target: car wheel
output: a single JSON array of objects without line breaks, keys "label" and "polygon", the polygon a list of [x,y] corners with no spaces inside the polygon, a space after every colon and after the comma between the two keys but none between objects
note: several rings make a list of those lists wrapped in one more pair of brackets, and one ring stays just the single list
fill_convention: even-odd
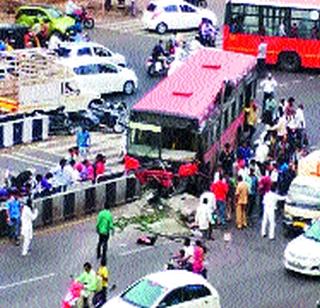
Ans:
[{"label": "car wheel", "polygon": [[157,33],[162,34],[166,33],[168,29],[168,26],[163,22],[161,22],[161,23],[157,25],[156,29]]},{"label": "car wheel", "polygon": [[135,89],[135,87],[133,81],[128,81],[124,84],[123,89],[124,94],[129,95],[133,94]]},{"label": "car wheel", "polygon": [[95,22],[93,18],[88,18],[90,19],[86,19],[83,23],[84,28],[89,29],[93,29],[95,24]]},{"label": "car wheel", "polygon": [[292,72],[297,71],[301,66],[301,60],[299,56],[296,52],[283,52],[282,54],[281,52],[278,58],[278,64],[280,69],[285,71]]}]

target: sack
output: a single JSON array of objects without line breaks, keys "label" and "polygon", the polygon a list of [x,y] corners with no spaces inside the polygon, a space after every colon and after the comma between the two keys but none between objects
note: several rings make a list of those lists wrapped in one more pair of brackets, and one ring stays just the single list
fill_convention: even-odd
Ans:
[{"label": "sack", "polygon": [[157,237],[155,236],[142,236],[137,239],[137,244],[141,245],[152,246],[153,246],[155,242],[157,239]]},{"label": "sack", "polygon": [[95,293],[95,295],[94,295],[92,300],[92,304],[94,308],[99,308],[103,306],[106,302],[106,293],[105,295],[104,291],[100,291],[100,292]]}]

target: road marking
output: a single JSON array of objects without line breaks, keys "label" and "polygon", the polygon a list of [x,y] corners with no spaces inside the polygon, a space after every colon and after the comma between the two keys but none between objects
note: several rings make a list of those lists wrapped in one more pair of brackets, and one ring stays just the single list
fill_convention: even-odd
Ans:
[{"label": "road marking", "polygon": [[15,152],[14,156],[18,156],[16,157],[21,158],[29,161],[33,163],[34,162],[49,166],[49,167],[53,167],[56,166],[56,163],[48,160],[43,159],[36,157],[35,158],[32,154],[28,154],[21,152]]},{"label": "road marking", "polygon": [[37,161],[30,161],[30,158],[27,159],[23,158],[8,154],[5,153],[1,153],[1,157],[6,157],[10,159],[26,163],[30,165],[36,165],[42,167],[46,167],[51,168],[53,166],[52,164],[36,162]]},{"label": "road marking", "polygon": [[56,275],[55,273],[51,273],[49,274],[32,278],[25,280],[24,280],[10,284],[4,285],[5,286],[0,286],[0,290],[3,290],[18,286],[34,282],[39,281],[50,278]]}]

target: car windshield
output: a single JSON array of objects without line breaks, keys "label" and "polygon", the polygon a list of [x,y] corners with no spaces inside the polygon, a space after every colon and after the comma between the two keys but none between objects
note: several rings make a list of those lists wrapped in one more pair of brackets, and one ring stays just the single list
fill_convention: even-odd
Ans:
[{"label": "car windshield", "polygon": [[304,234],[304,235],[306,238],[316,240],[314,241],[320,242],[320,221],[316,221]]},{"label": "car windshield", "polygon": [[159,298],[165,291],[165,288],[158,284],[151,281],[147,279],[143,279],[138,282],[120,296],[123,300],[136,306],[140,308],[149,308],[153,306]]},{"label": "car windshield", "polygon": [[312,198],[320,200],[320,189],[318,189],[314,187],[308,185],[304,185],[292,184],[289,191],[289,197],[293,199],[295,199],[295,196],[300,195],[307,196],[310,198]]},{"label": "car windshield", "polygon": [[48,8],[47,11],[49,15],[53,18],[58,18],[63,16],[63,13],[57,9],[53,8]]}]

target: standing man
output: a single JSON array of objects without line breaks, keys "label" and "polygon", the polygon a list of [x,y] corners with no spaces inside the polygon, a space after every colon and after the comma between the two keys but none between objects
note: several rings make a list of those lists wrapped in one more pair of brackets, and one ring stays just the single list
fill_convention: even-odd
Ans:
[{"label": "standing man", "polygon": [[249,175],[246,180],[247,180],[249,190],[249,194],[247,210],[247,217],[249,221],[250,224],[252,224],[252,218],[251,220],[252,213],[256,206],[257,195],[258,191],[258,178],[256,174],[255,175],[255,170],[252,168],[250,168]]},{"label": "standing man", "polygon": [[209,233],[211,220],[212,218],[212,214],[210,210],[209,209],[209,199],[206,197],[204,197],[200,199],[200,204],[197,209],[195,219],[195,224],[198,226],[203,238],[206,239],[210,239],[210,235]]},{"label": "standing man", "polygon": [[296,111],[295,118],[297,130],[297,142],[302,148],[303,146],[303,139],[304,131],[306,127],[306,124],[303,110],[304,108],[302,104],[300,104],[297,109]]},{"label": "standing man", "polygon": [[21,234],[23,237],[23,241],[22,256],[26,256],[29,250],[32,238],[33,238],[33,227],[32,223],[36,218],[38,215],[38,209],[33,209],[32,206],[32,202],[30,198],[28,198],[27,201],[26,205],[24,206],[22,210],[21,221]]},{"label": "standing man", "polygon": [[77,147],[79,148],[79,152],[82,157],[82,158],[86,158],[88,151],[89,146],[90,148],[90,143],[91,143],[89,131],[86,129],[87,128],[81,127],[77,133],[76,138]]},{"label": "standing man", "polygon": [[224,146],[224,150],[222,151],[220,155],[219,160],[222,166],[223,170],[225,174],[231,177],[233,173],[233,166],[235,159],[235,157],[233,151],[232,151],[230,143],[226,143]]},{"label": "standing man", "polygon": [[218,181],[211,184],[210,191],[214,193],[216,200],[217,207],[218,211],[219,220],[222,226],[225,227],[226,225],[226,221],[225,217],[226,207],[227,195],[229,188],[227,183],[222,174],[219,175],[219,179]]},{"label": "standing man", "polygon": [[265,42],[264,37],[261,37],[261,40],[259,45],[258,48],[257,60],[258,72],[260,78],[264,77],[265,72],[266,68],[266,64],[267,48],[267,43]]},{"label": "standing man", "polygon": [[275,96],[275,92],[276,88],[278,85],[277,81],[274,79],[271,73],[268,73],[267,78],[264,79],[260,84],[261,88],[262,86],[263,94],[263,99],[262,114],[264,113],[265,109],[265,104],[268,99],[276,97]]},{"label": "standing man", "polygon": [[236,223],[237,229],[241,229],[247,227],[246,206],[247,208],[248,200],[248,187],[247,183],[243,181],[243,179],[241,175],[239,175],[238,178],[238,183],[236,189]]},{"label": "standing man", "polygon": [[21,216],[21,204],[17,197],[16,193],[13,192],[10,197],[6,204],[7,212],[7,222],[10,227],[10,238],[15,240],[16,245],[18,246],[20,245],[19,238],[20,234]]},{"label": "standing man", "polygon": [[112,215],[110,211],[106,209],[104,209],[99,212],[97,219],[96,228],[99,238],[97,248],[97,259],[100,259],[101,255],[101,246],[102,248],[102,258],[106,260],[106,256],[108,245],[108,241],[110,236],[110,232],[113,236],[114,232],[113,219]]},{"label": "standing man", "polygon": [[275,238],[275,212],[277,208],[277,202],[281,200],[285,200],[286,198],[285,196],[281,196],[275,193],[276,191],[276,187],[275,183],[273,183],[270,191],[266,193],[263,199],[263,203],[264,207],[262,223],[261,228],[261,236],[265,238],[266,234],[267,224],[269,224],[269,239],[272,240]]}]

